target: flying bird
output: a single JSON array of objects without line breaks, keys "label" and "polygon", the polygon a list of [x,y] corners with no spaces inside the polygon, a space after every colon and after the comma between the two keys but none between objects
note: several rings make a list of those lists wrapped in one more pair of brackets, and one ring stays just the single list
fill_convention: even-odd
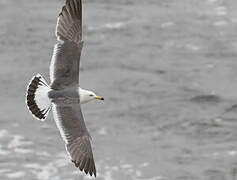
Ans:
[{"label": "flying bird", "polygon": [[97,96],[94,92],[83,89],[79,86],[79,70],[80,58],[83,46],[82,33],[82,4],[81,0],[66,0],[66,3],[63,7],[57,19],[56,32],[56,36],[58,41],[54,48],[50,66],[50,86],[40,74],[35,75],[30,82],[27,88],[26,99],[26,103],[29,110],[36,119],[44,121],[52,108],[54,118],[57,126],[64,141],[66,149],[73,163],[82,171],[96,177],[96,169],[95,165],[90,141],[91,139],[85,124],[81,109],[81,104],[88,102],[95,99],[104,100],[101,96]]}]

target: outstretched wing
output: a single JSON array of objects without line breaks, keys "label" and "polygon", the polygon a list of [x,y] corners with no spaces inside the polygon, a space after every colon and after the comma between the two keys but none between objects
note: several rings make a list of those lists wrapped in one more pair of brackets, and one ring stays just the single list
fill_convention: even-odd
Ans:
[{"label": "outstretched wing", "polygon": [[89,173],[92,177],[93,173],[96,178],[96,170],[93,155],[91,146],[90,141],[90,136],[86,128],[83,116],[81,111],[80,104],[73,104],[65,106],[62,106],[54,104],[53,107],[53,113],[57,126],[60,131],[60,133],[65,142],[66,146],[66,148],[71,158],[72,162],[74,162],[75,166],[78,167],[82,171],[84,170],[87,175],[88,171]]},{"label": "outstretched wing", "polygon": [[83,45],[82,36],[82,5],[81,0],[67,0],[65,6],[63,6],[62,10],[58,17],[56,29],[56,35],[59,41],[60,42],[55,45],[51,62],[50,69],[51,88],[56,89],[62,89],[68,86],[78,86],[79,82],[79,70],[80,58]]},{"label": "outstretched wing", "polygon": [[[53,55],[51,62],[50,69],[51,89],[63,89],[69,86],[79,86],[79,67],[81,52],[83,46],[82,37],[82,7],[81,0],[67,0],[65,5],[59,15],[56,28],[56,36],[60,42],[55,45]],[[72,160],[75,164],[79,168],[92,176],[94,174],[96,177],[96,170],[91,147],[90,141],[90,137],[85,125],[83,117],[81,111],[80,104],[67,104],[66,106],[54,104],[53,107],[53,112],[56,123],[65,142],[67,150]]]}]

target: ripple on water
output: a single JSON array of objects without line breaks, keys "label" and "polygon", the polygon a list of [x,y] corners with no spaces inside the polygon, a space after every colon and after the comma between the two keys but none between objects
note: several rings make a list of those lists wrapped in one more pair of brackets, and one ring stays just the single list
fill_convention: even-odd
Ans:
[{"label": "ripple on water", "polygon": [[222,21],[217,21],[212,24],[215,26],[223,26],[227,25],[227,21],[221,20]]},{"label": "ripple on water", "polygon": [[185,45],[188,50],[197,51],[201,49],[201,47],[197,45],[189,43]]},{"label": "ripple on water", "polygon": [[[25,164],[24,167],[31,170],[30,171],[38,178],[36,179],[45,180],[50,180],[54,179],[56,180],[61,178],[58,175],[59,168],[61,168],[66,166],[71,163],[69,162],[66,153],[60,153],[55,155],[56,159],[51,162],[47,164],[31,163]],[[48,155],[48,153],[45,154]]]},{"label": "ripple on water", "polygon": [[219,1],[220,0],[207,0],[208,3],[215,3]]},{"label": "ripple on water", "polygon": [[5,137],[9,134],[7,130],[6,129],[2,129],[1,131],[0,129],[0,138],[4,138]]},{"label": "ripple on water", "polygon": [[230,150],[232,151],[228,151],[227,154],[231,156],[236,156],[237,155],[237,151],[235,150]]},{"label": "ripple on water", "polygon": [[72,162],[68,161],[68,157],[67,159],[59,159],[54,161],[56,165],[56,166],[60,168],[60,167],[64,167],[68,165],[68,164],[72,164],[70,163]]},{"label": "ripple on water", "polygon": [[161,176],[156,176],[149,179],[152,180],[163,180],[165,178]]},{"label": "ripple on water", "polygon": [[220,16],[224,16],[227,15],[227,8],[223,6],[220,6],[216,8],[216,14]]},{"label": "ripple on water", "polygon": [[206,170],[204,173],[206,177],[207,175],[208,179],[219,180],[225,180],[226,178],[225,177],[225,173],[220,170],[210,169],[211,170]]},{"label": "ripple on water", "polygon": [[211,95],[206,94],[208,95],[203,94],[205,95],[198,95],[191,98],[190,101],[198,103],[213,103],[215,104],[220,102],[221,100],[221,98],[219,96],[210,94]]},{"label": "ripple on water", "polygon": [[110,171],[106,171],[104,175],[103,176],[105,180],[114,180],[112,177],[112,172]]},{"label": "ripple on water", "polygon": [[17,153],[25,154],[32,153],[33,153],[33,150],[29,149],[21,148],[16,148],[13,150]]},{"label": "ripple on water", "polygon": [[36,152],[36,155],[39,156],[50,157],[51,156],[50,153],[46,152],[47,151],[43,151],[41,152]]},{"label": "ripple on water", "polygon": [[0,155],[5,155],[10,154],[10,151],[8,151],[4,149],[3,148],[0,144]]},{"label": "ripple on water", "polygon": [[33,169],[41,169],[41,165],[36,163],[30,163],[23,166],[26,168]]},{"label": "ripple on water", "polygon": [[140,170],[136,170],[135,172],[135,176],[138,178],[142,176],[142,172]]},{"label": "ripple on water", "polygon": [[162,23],[161,26],[163,28],[165,28],[170,27],[174,25],[174,22],[164,22],[166,23]]},{"label": "ripple on water", "polygon": [[0,174],[4,174],[10,172],[12,170],[8,169],[0,169]]},{"label": "ripple on water", "polygon": [[103,127],[96,132],[100,135],[107,135],[107,129],[104,127]]},{"label": "ripple on water", "polygon": [[93,176],[85,176],[84,179],[86,180],[95,179]]},{"label": "ripple on water", "polygon": [[22,171],[16,171],[18,172],[8,173],[6,176],[11,179],[15,179],[18,178],[16,179],[23,178],[26,174],[26,173]]},{"label": "ripple on water", "polygon": [[130,164],[123,164],[122,163],[121,168],[128,169],[132,168],[133,166]]},{"label": "ripple on water", "polygon": [[90,26],[88,27],[88,31],[92,31],[105,30],[107,29],[112,30],[116,30],[121,29],[127,25],[129,23],[125,22],[115,22],[113,23],[108,23],[98,26]]},{"label": "ripple on water", "polygon": [[13,138],[9,143],[7,147],[10,149],[15,148],[17,148],[21,146],[28,146],[33,144],[33,142],[24,140],[24,137],[20,135],[14,135]]},{"label": "ripple on water", "polygon": [[139,167],[142,168],[149,166],[149,163],[147,162],[145,162],[141,164],[140,163]]},{"label": "ripple on water", "polygon": [[41,168],[36,171],[34,171],[34,173],[38,179],[43,180],[48,180],[50,179],[58,173],[58,169],[56,168],[54,163],[51,163],[41,166]]}]

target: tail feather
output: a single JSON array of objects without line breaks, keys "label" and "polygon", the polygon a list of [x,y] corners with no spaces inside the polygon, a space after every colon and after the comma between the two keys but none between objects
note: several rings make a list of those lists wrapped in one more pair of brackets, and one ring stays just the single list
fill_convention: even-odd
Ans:
[{"label": "tail feather", "polygon": [[26,102],[27,105],[29,110],[36,119],[43,121],[45,120],[51,108],[51,102],[49,98],[48,97],[48,92],[50,89],[50,88],[47,83],[44,79],[40,74],[37,74],[37,75],[33,77],[29,84],[27,89]]}]

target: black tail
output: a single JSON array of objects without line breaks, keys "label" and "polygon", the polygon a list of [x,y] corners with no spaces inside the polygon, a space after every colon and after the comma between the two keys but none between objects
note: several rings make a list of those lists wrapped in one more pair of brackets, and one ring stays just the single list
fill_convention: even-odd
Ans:
[{"label": "black tail", "polygon": [[49,98],[48,97],[48,92],[50,89],[48,85],[44,79],[40,74],[37,74],[37,75],[33,77],[29,84],[27,88],[26,101],[28,108],[34,117],[39,120],[45,120],[49,112],[51,107],[51,103]]}]

